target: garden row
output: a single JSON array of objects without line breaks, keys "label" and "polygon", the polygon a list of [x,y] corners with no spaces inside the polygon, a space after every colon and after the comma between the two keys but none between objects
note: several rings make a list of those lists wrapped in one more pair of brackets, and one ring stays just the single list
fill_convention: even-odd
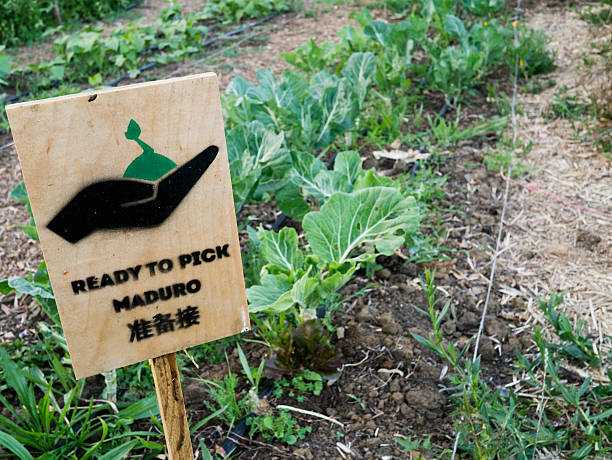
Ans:
[{"label": "garden row", "polygon": [[[270,70],[259,70],[257,84],[236,77],[222,97],[236,214],[247,230],[249,242],[243,250],[249,307],[256,333],[269,349],[268,358],[253,370],[239,347],[237,351],[251,390],[241,397],[236,396],[237,377],[231,373],[208,385],[217,402],[212,414],[192,425],[193,432],[215,417],[224,418],[232,430],[239,417],[251,411],[261,402],[257,393],[262,376],[290,378],[294,387],[320,394],[324,381],[338,378],[339,356],[328,329],[341,289],[359,273],[371,274],[380,255],[390,256],[405,245],[410,252],[409,259],[419,261],[429,257],[416,242],[421,238],[419,224],[427,213],[431,196],[424,179],[432,172],[425,164],[413,175],[404,173],[392,179],[364,167],[363,153],[398,142],[401,147],[418,146],[440,157],[442,148],[463,138],[492,131],[508,147],[516,147],[503,137],[507,112],[476,126],[460,129],[460,107],[484,91],[493,74],[508,76],[517,63],[524,77],[550,69],[553,64],[542,34],[513,22],[501,1],[465,0],[459,4],[448,0],[420,0],[396,24],[373,19],[368,9],[353,18],[360,26],[344,26],[338,33],[338,41],[316,44],[313,39],[283,58],[296,69],[276,78]],[[0,444],[23,459],[49,451],[57,458],[100,456],[113,459],[128,451],[152,458],[163,449],[153,396],[115,412],[108,403],[90,402],[86,409],[77,404],[86,388],[64,368],[69,361],[44,263],[27,279],[15,277],[0,281],[0,292],[32,295],[39,301],[55,325],[41,325],[44,356],[35,358],[32,367],[18,365],[3,351],[4,382],[16,391],[14,400],[1,399],[10,416],[0,416]],[[423,285],[428,298],[435,335],[419,342],[449,361],[458,376],[453,382],[459,386],[478,375],[477,365],[464,371],[460,352],[443,344],[440,326],[448,306],[439,314],[430,273]],[[122,43],[90,53],[100,41],[101,31],[84,31],[91,34],[89,50],[69,55],[69,59],[46,67],[65,66],[61,73],[48,78],[66,77],[68,65],[91,65],[90,72],[100,72],[109,57],[129,69],[142,63],[142,58],[116,53]],[[292,444],[307,434],[286,411],[249,418],[250,433]],[[173,60],[191,53],[188,40],[179,45],[177,38],[193,37],[197,42],[204,32],[197,16],[175,29],[161,43],[157,32],[132,26],[135,35],[148,34],[140,50],[156,45],[178,53]],[[246,210],[253,205],[278,207],[287,217],[288,226],[276,231],[250,227]],[[113,401],[127,396],[117,394],[117,379],[143,372],[143,365],[106,374],[103,398]],[[435,112],[442,106],[455,108],[456,121],[447,121]],[[23,184],[12,193],[14,197],[28,203]],[[23,229],[36,238],[34,222]],[[493,396],[478,392],[479,403]],[[56,44],[59,48],[69,42],[69,36]],[[171,19],[179,10],[165,10]],[[141,419],[139,432],[131,423]],[[522,364],[530,371],[533,365],[525,360]],[[552,306],[548,313],[559,322]],[[208,451],[201,442],[202,456]],[[580,342],[586,357],[588,349]]]},{"label": "garden row", "polygon": [[[289,4],[283,0],[253,0],[245,4],[239,0],[217,0],[206,2],[200,11],[184,13],[179,4],[172,4],[162,9],[158,17],[149,25],[145,25],[142,18],[117,26],[106,32],[102,25],[80,25],[74,32],[64,26],[47,29],[42,37],[62,32],[60,36],[53,40],[53,59],[21,65],[17,57],[0,44],[0,91],[3,86],[15,93],[8,99],[0,92],[0,101],[11,102],[19,97],[32,99],[62,95],[81,90],[84,83],[94,87],[101,86],[105,80],[126,74],[128,78],[136,78],[142,70],[177,62],[201,52],[209,44],[220,38],[218,33],[214,38],[210,38],[214,31],[226,29],[228,24],[248,19],[268,17],[289,10]],[[8,9],[17,8],[25,15],[33,5],[17,5],[9,2]],[[0,119],[0,129],[8,131],[8,125],[3,107]],[[94,18],[103,17],[101,2],[94,2],[90,7],[99,13]],[[20,14],[11,18],[16,22],[22,19]],[[125,5],[121,4],[112,6],[113,11]],[[88,17],[77,7],[74,13],[79,12]],[[48,2],[51,9],[53,2]]]}]

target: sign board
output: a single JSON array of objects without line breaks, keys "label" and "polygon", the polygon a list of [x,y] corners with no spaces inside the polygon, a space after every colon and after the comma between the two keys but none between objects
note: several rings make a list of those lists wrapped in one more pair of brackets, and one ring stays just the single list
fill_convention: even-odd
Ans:
[{"label": "sign board", "polygon": [[248,330],[248,314],[217,78],[210,73],[13,105],[6,108],[76,377],[85,377]]}]

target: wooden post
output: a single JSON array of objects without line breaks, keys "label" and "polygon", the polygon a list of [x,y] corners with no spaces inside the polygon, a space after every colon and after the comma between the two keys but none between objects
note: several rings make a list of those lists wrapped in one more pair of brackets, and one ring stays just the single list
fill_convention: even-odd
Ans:
[{"label": "wooden post", "polygon": [[154,379],[159,406],[170,460],[193,460],[194,456],[192,447],[178,368],[175,353],[170,353],[149,360]]}]

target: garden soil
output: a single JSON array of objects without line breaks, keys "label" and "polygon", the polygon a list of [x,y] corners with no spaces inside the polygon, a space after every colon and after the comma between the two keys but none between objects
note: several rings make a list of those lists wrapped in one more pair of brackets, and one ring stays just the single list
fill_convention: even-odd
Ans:
[{"label": "garden soil", "polygon": [[[420,264],[406,263],[406,254],[400,251],[391,257],[378,257],[381,268],[370,278],[362,271],[342,292],[341,310],[333,313],[334,337],[346,361],[340,378],[317,396],[306,394],[299,401],[286,390],[280,398],[270,397],[269,408],[284,404],[319,413],[338,421],[342,426],[315,416],[296,415],[301,427],[311,426],[312,432],[292,447],[257,439],[241,439],[241,458],[366,459],[408,458],[394,439],[432,435],[432,443],[451,448],[455,435],[447,393],[440,391],[446,383],[447,365],[416,343],[411,334],[430,335],[430,321],[413,307],[427,308],[419,280],[426,268],[435,269],[439,298],[452,302],[451,312],[443,325],[446,339],[463,345],[477,332],[485,299],[506,184],[498,172],[487,171],[483,164],[487,147],[494,148],[494,139],[467,140],[450,149],[439,173],[448,175],[444,199],[435,204],[441,211],[426,219],[427,228],[444,228],[439,243],[450,249],[448,260]],[[611,332],[610,221],[584,210],[568,207],[545,195],[511,185],[502,254],[499,260],[480,349],[484,379],[493,387],[514,385],[512,362],[516,348],[530,348],[532,327],[543,324],[534,304],[552,290],[567,289],[566,302],[569,315],[585,319],[588,332],[598,337]],[[572,202],[611,214],[610,162],[586,143],[573,141],[573,128],[567,123],[542,117],[557,91],[553,88],[538,95],[521,94],[520,138],[535,143],[530,153],[520,160],[529,165],[528,174],[520,180],[534,182]],[[325,38],[347,21],[348,9],[341,14],[333,10],[308,18],[297,16],[277,18],[284,26],[272,29],[266,46],[249,47],[247,42],[238,57],[221,59],[231,70],[221,78],[224,87],[233,76],[242,75],[253,78],[253,70],[269,63],[277,74],[283,68],[277,52],[291,50],[311,36]],[[6,197],[21,178],[13,146],[0,150],[0,277],[25,275],[41,261],[40,249],[15,227],[28,223],[24,207]],[[526,11],[528,23],[543,28],[552,38],[551,47],[557,51],[557,71],[543,78],[577,85],[583,71],[576,66],[576,53],[587,52],[596,31],[567,8],[539,6]],[[43,315],[29,298],[1,297],[0,337],[5,343],[21,336],[35,338],[36,321]],[[210,413],[203,401],[207,398],[205,385],[191,377],[215,378],[226,374],[226,363],[196,368],[190,365],[183,369],[185,400],[193,424]],[[195,433],[212,450],[220,453],[227,427],[214,420]],[[263,207],[248,206],[243,212],[269,229],[279,213],[271,204]],[[389,160],[375,160],[367,149],[361,151],[366,165],[392,176],[408,167]],[[266,347],[249,342],[242,344],[252,365],[257,365],[264,356]],[[169,73],[193,72],[193,62],[167,69]],[[233,372],[241,374],[236,353],[228,358]],[[0,137],[0,147],[10,142],[10,136]],[[479,113],[488,112],[484,100]],[[565,369],[568,374],[585,371]],[[568,33],[573,37],[570,49]]]}]

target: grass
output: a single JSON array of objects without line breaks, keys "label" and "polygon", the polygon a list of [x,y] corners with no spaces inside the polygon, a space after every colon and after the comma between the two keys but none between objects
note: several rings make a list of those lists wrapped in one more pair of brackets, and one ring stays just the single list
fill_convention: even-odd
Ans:
[{"label": "grass", "polygon": [[[593,341],[584,334],[582,322],[575,325],[559,310],[564,295],[553,293],[547,301],[539,300],[538,305],[555,340],[544,338],[544,331],[539,327],[534,328],[533,347],[523,352],[516,350],[513,385],[492,387],[480,366],[480,356],[472,360],[466,357],[472,341],[460,349],[445,338],[441,326],[449,310],[450,301],[437,296],[433,273],[427,270],[421,284],[428,303],[428,311],[416,309],[429,317],[433,330],[428,338],[412,334],[419,343],[446,361],[451,370],[443,389],[450,394],[458,441],[460,458],[512,458],[528,460],[535,458],[546,450],[566,458],[579,459],[612,455],[612,418],[611,353],[603,356]],[[571,372],[568,379],[568,362],[585,369],[584,373]],[[415,447],[414,442],[403,441],[403,445],[411,449]],[[601,381],[595,380],[593,376],[608,373]]]}]

